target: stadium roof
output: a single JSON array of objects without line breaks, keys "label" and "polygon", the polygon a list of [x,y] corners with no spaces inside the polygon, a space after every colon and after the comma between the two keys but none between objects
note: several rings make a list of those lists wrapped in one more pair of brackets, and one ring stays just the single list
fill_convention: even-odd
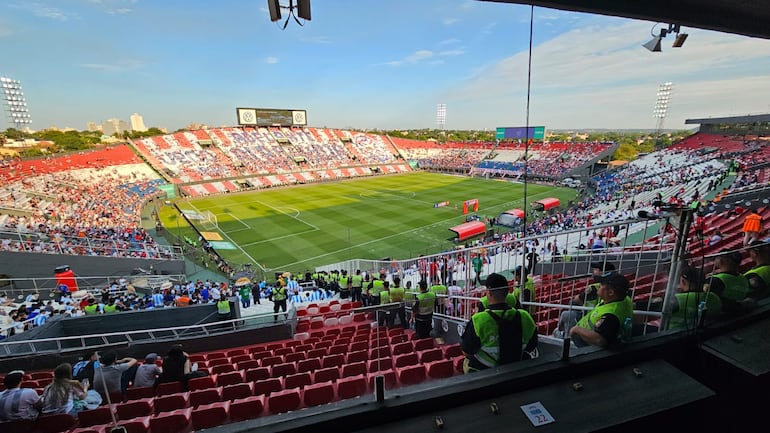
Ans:
[{"label": "stadium roof", "polygon": [[530,4],[541,7],[588,13],[623,17],[700,28],[761,38],[770,39],[770,2],[757,0],[544,0],[540,1],[516,0],[480,0],[505,3]]},{"label": "stadium roof", "polygon": [[770,122],[770,114],[762,114],[758,115],[752,115],[728,117],[699,118],[693,119],[686,119],[684,124],[733,124]]}]

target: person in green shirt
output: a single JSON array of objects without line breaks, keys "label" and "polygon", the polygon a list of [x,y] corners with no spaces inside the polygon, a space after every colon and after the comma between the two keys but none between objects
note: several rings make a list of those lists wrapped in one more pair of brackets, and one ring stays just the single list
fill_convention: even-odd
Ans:
[{"label": "person in green shirt", "polygon": [[239,288],[239,293],[242,306],[244,309],[250,307],[251,303],[250,299],[251,295],[251,289],[248,285],[244,285]]},{"label": "person in green shirt", "polygon": [[581,347],[589,345],[605,348],[617,345],[620,341],[622,332],[626,319],[631,320],[633,313],[633,305],[631,299],[627,296],[629,289],[629,280],[624,276],[616,272],[610,272],[598,277],[599,286],[597,290],[598,302],[594,309],[582,317],[578,323],[570,329],[569,334],[576,346]]},{"label": "person in green shirt", "polygon": [[471,262],[475,274],[474,276],[473,283],[478,283],[480,286],[482,283],[481,278],[481,274],[483,267],[483,260],[480,255],[477,253],[473,255]]}]

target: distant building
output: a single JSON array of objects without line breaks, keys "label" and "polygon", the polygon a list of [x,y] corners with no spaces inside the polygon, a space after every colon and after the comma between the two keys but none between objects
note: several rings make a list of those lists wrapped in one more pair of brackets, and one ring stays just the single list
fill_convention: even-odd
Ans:
[{"label": "distant building", "polygon": [[130,130],[128,123],[123,120],[115,118],[113,118],[105,121],[102,125],[102,130],[105,135],[113,135],[117,133],[122,135],[122,133]]},{"label": "distant building", "polygon": [[199,123],[194,123],[194,122],[189,124],[184,128],[189,131],[195,130],[208,129],[208,125]]},{"label": "distant building", "polygon": [[149,129],[145,125],[143,119],[141,115],[137,113],[133,113],[130,117],[131,130],[138,132],[145,132]]},{"label": "distant building", "polygon": [[87,122],[87,129],[90,133],[91,132],[103,131],[103,127],[102,125],[95,122]]}]

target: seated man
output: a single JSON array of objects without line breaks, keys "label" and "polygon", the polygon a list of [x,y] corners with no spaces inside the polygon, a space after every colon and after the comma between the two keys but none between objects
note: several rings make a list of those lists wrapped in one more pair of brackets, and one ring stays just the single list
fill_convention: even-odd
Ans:
[{"label": "seated man", "polygon": [[[615,266],[609,262],[597,261],[599,262],[592,262],[590,266],[593,278],[592,283],[587,285],[584,291],[574,296],[570,304],[594,308],[598,302],[597,291],[599,284],[596,280],[596,278],[607,272],[615,271]],[[583,311],[569,309],[563,311],[560,316],[554,336],[558,338],[563,338],[569,331],[572,327],[576,325],[583,315]]]},{"label": "seated man", "polygon": [[755,266],[744,273],[749,283],[749,291],[748,296],[754,300],[758,300],[770,296],[770,242],[763,240],[751,241],[749,255]]},{"label": "seated man", "polygon": [[21,383],[23,378],[24,372],[20,370],[16,370],[7,374],[4,379],[4,385],[6,390],[0,393],[0,422],[11,421],[25,419],[33,420],[37,418],[42,407],[42,403],[40,398],[35,390],[31,388],[21,388]]},{"label": "seated man", "polygon": [[570,329],[569,334],[574,344],[579,347],[591,345],[604,348],[616,345],[620,342],[621,335],[626,319],[631,319],[633,314],[633,305],[631,300],[627,295],[629,288],[629,282],[624,275],[614,272],[610,272],[596,278],[599,284],[597,295],[599,300],[595,308],[581,318],[577,325]]},{"label": "seated man", "polygon": [[115,351],[107,351],[100,356],[100,366],[95,369],[93,386],[96,391],[98,391],[104,401],[107,401],[108,395],[112,393],[123,392],[127,389],[129,383],[134,381],[138,366],[136,358],[126,357],[118,360],[117,355]]},{"label": "seated man", "polygon": [[[488,290],[497,289],[505,289],[505,303],[511,308],[519,308],[521,307],[516,296],[508,290],[508,281],[502,274],[492,273],[486,277],[485,285]],[[483,296],[480,300],[477,306],[477,311],[480,312],[489,308],[489,301],[488,296]]]},{"label": "seated man", "polygon": [[721,300],[722,308],[725,313],[736,313],[749,309],[753,306],[754,302],[747,299],[749,292],[749,283],[746,277],[739,272],[739,267],[742,260],[742,256],[740,252],[723,249],[715,260],[715,269],[709,280],[709,292],[718,296]]},{"label": "seated man", "polygon": [[488,287],[489,308],[484,311],[476,313],[466,325],[461,342],[462,349],[466,355],[463,368],[466,373],[489,368],[530,358],[529,352],[536,350],[538,341],[535,322],[526,310],[512,308],[506,303],[507,283],[500,287]]},{"label": "seated man", "polygon": [[[708,315],[708,320],[712,320],[722,314],[722,304],[720,298],[715,293],[703,291],[704,283],[703,275],[701,271],[690,266],[684,266],[681,272],[678,290],[675,297],[668,329],[694,329],[702,325],[707,318],[701,315]],[[699,311],[701,301],[704,305],[704,311]]]}]

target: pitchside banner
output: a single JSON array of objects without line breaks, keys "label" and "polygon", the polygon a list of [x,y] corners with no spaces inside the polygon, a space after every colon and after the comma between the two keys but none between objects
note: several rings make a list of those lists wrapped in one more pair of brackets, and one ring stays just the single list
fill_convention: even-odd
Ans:
[{"label": "pitchside banner", "polygon": [[496,130],[496,140],[511,139],[519,139],[524,140],[528,138],[536,140],[544,140],[545,128],[544,126],[537,126],[533,127],[498,127]]},{"label": "pitchside banner", "polygon": [[442,201],[444,202],[439,202],[434,204],[434,208],[445,207],[450,205],[450,202],[448,201]]}]

